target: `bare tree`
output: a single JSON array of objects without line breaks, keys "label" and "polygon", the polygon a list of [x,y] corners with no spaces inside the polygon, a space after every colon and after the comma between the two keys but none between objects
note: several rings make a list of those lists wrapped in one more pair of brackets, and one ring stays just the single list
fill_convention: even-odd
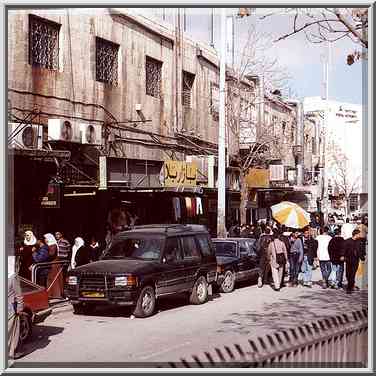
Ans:
[{"label": "bare tree", "polygon": [[[228,149],[229,153],[236,150],[237,155],[232,155],[239,165],[242,191],[241,196],[241,221],[245,222],[245,205],[248,194],[245,182],[245,177],[251,167],[266,167],[268,161],[272,159],[279,159],[283,157],[278,144],[280,140],[278,134],[272,131],[272,127],[264,122],[264,113],[262,109],[265,102],[265,95],[277,87],[280,91],[287,90],[290,77],[286,68],[280,66],[276,58],[272,56],[272,35],[258,31],[252,24],[249,28],[245,39],[238,41],[239,48],[233,67],[227,71],[227,91],[226,110],[227,140],[234,140],[238,143],[235,148],[229,141]],[[239,148],[244,132],[250,136],[247,144],[249,148],[238,153]],[[263,83],[260,88],[259,79]]]},{"label": "bare tree", "polygon": [[331,167],[335,169],[336,173],[334,180],[334,188],[338,191],[339,195],[343,197],[343,203],[345,204],[346,212],[346,216],[348,216],[350,209],[350,198],[352,194],[356,192],[359,187],[360,176],[352,176],[349,166],[349,159],[344,154],[338,146],[333,143],[332,148],[331,159],[330,163]]},{"label": "bare tree", "polygon": [[357,60],[363,59],[367,57],[368,41],[368,8],[288,8],[281,12],[274,12],[260,17],[263,19],[278,14],[286,14],[292,16],[292,31],[284,34],[275,40],[277,42],[288,38],[294,35],[303,32],[310,43],[334,42],[346,38],[350,39],[353,43],[358,44],[361,50],[357,49],[349,54],[347,58],[347,62],[350,66]]}]

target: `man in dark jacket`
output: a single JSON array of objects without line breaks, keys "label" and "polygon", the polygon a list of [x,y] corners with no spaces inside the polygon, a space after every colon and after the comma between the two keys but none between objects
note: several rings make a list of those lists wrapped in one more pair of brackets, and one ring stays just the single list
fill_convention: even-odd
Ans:
[{"label": "man in dark jacket", "polygon": [[346,277],[348,282],[347,289],[348,294],[352,293],[355,285],[355,277],[359,264],[359,260],[365,261],[365,253],[364,249],[361,244],[360,231],[356,228],[352,233],[352,238],[346,240],[345,243],[344,256],[346,264]]},{"label": "man in dark jacket", "polygon": [[266,227],[263,234],[262,233],[257,243],[256,248],[260,259],[258,283],[258,287],[261,288],[266,281],[270,271],[271,271],[270,266],[270,260],[268,252],[269,243],[272,241],[273,237],[272,237],[270,228]]},{"label": "man in dark jacket", "polygon": [[303,285],[310,288],[312,287],[312,269],[314,261],[317,260],[317,254],[318,242],[311,236],[311,232],[310,227],[306,226],[303,230],[303,237],[299,239],[301,239],[303,246],[303,260],[301,270],[303,274]]},{"label": "man in dark jacket", "polygon": [[342,288],[343,277],[344,271],[344,261],[345,241],[341,235],[341,231],[338,227],[334,232],[335,236],[329,241],[328,249],[330,260],[332,264],[332,271],[330,277],[329,283],[335,288]]}]

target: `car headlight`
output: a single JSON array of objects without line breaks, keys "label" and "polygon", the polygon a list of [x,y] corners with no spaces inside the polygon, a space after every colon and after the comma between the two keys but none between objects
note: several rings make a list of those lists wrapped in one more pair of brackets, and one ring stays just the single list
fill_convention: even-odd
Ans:
[{"label": "car headlight", "polygon": [[68,279],[67,283],[69,284],[67,285],[77,285],[78,281],[77,276],[69,276]]},{"label": "car headlight", "polygon": [[137,278],[134,276],[118,276],[120,277],[115,277],[114,284],[115,287],[130,286],[136,286],[137,284]]}]

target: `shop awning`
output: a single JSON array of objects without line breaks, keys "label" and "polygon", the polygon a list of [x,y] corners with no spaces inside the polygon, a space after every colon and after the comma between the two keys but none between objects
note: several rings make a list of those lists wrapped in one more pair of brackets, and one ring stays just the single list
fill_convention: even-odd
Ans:
[{"label": "shop awning", "polygon": [[52,158],[64,159],[69,160],[71,156],[71,152],[67,150],[59,150],[37,149],[26,149],[28,148],[21,149],[15,148],[13,149],[9,149],[9,155],[12,156],[23,156],[31,158],[46,159],[54,159]]}]

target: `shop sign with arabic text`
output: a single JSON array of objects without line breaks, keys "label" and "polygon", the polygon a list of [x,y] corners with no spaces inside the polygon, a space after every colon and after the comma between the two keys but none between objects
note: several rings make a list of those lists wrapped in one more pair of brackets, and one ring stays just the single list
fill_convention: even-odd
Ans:
[{"label": "shop sign with arabic text", "polygon": [[197,167],[195,163],[188,162],[182,161],[176,161],[170,160],[165,162],[163,167],[164,173],[164,187],[173,187],[184,186],[189,187],[197,185]]}]

